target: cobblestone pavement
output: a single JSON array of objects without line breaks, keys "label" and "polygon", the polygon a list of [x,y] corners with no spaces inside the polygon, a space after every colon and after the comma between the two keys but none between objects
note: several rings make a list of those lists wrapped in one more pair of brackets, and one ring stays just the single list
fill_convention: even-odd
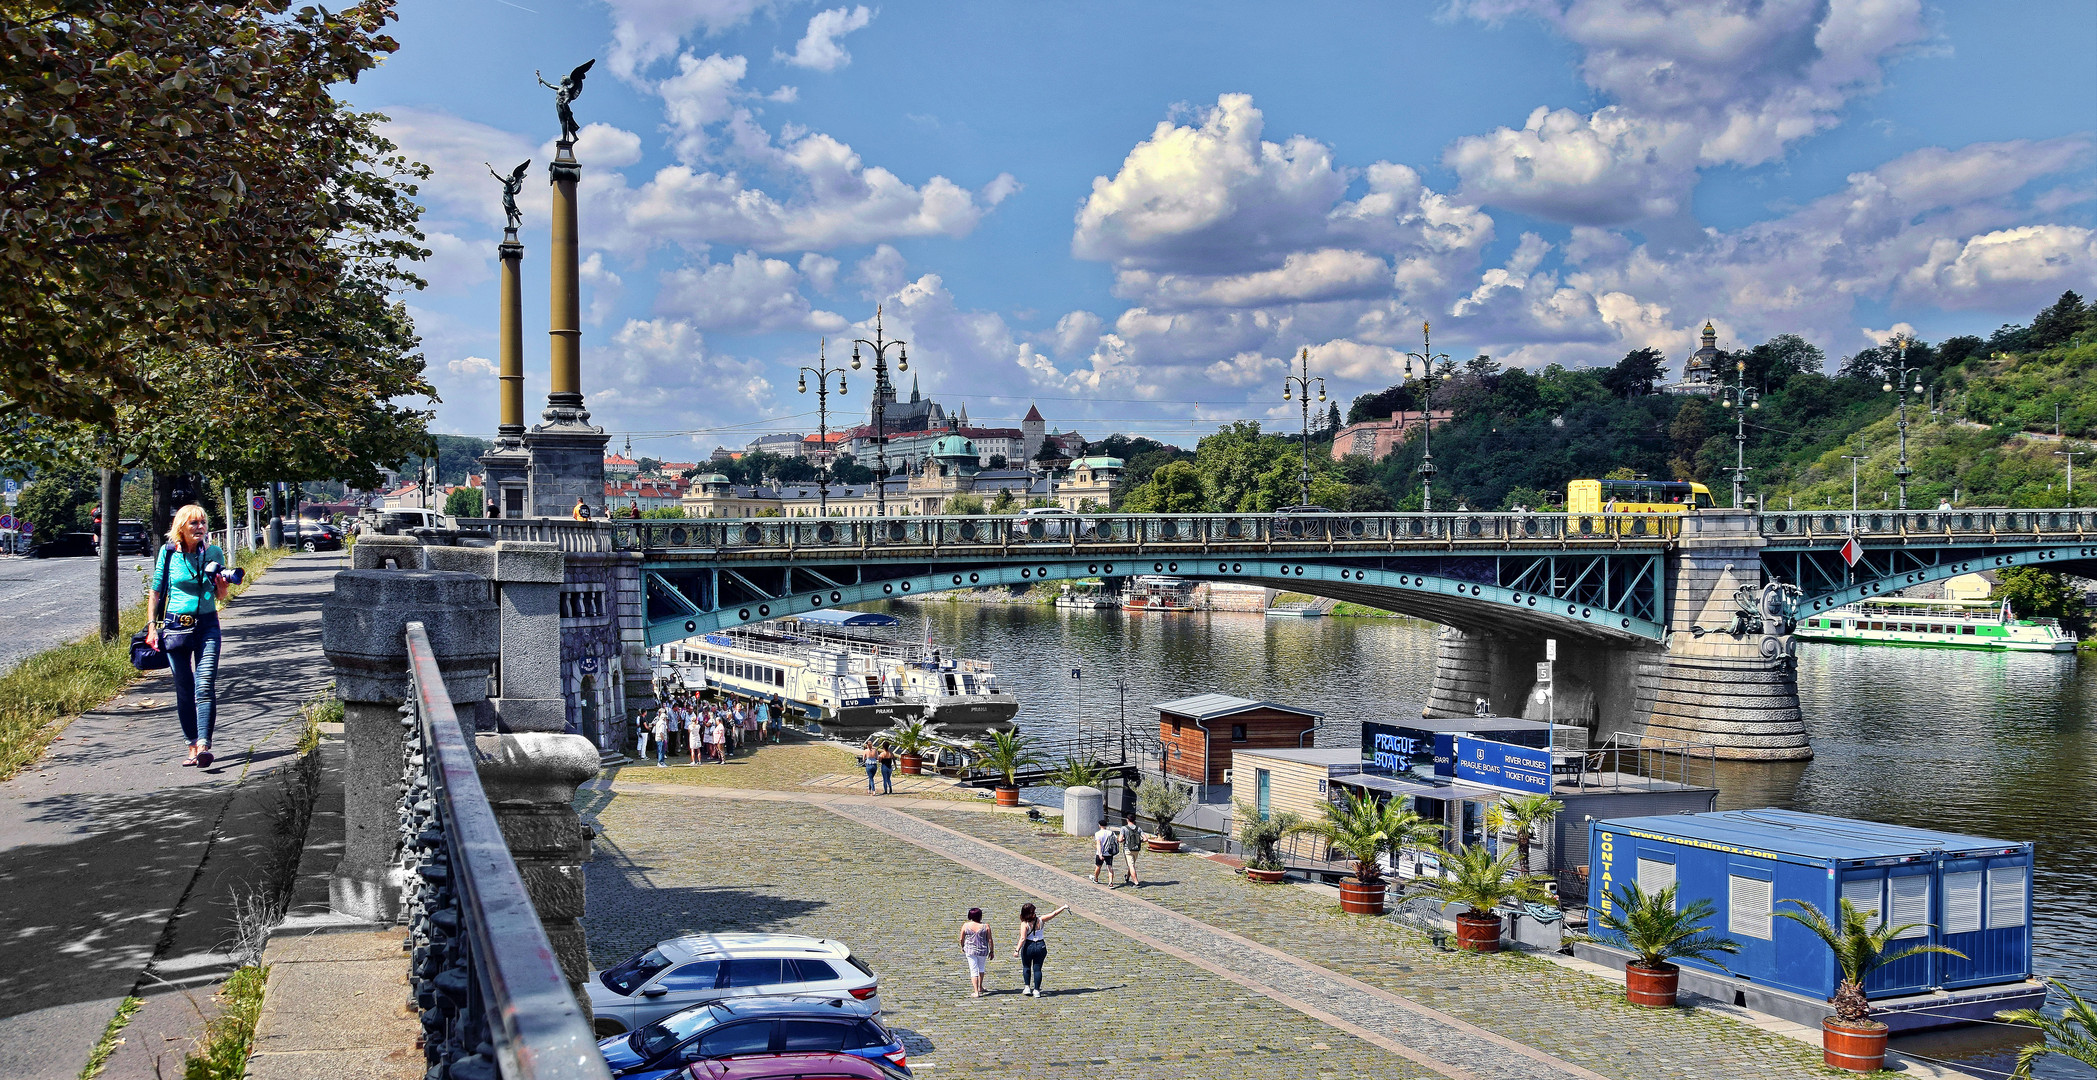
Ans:
[{"label": "cobblestone pavement", "polygon": [[[1424,937],[1386,920],[1341,914],[1336,902],[1296,886],[1253,886],[1226,866],[1194,856],[1145,854],[1139,867],[1145,886],[1112,891],[1122,906],[1100,908],[1117,916],[1142,909],[1136,898],[1276,949],[1609,1077],[1758,1080],[1829,1076],[1815,1049],[1724,1017],[1690,1010],[1647,1011],[1624,1003],[1621,988],[1516,952],[1484,956],[1437,951]],[[936,807],[901,805],[853,811],[913,816],[1046,864],[1089,875],[1089,842],[1001,816],[956,813]],[[925,843],[985,858],[959,837],[927,829]],[[1482,1071],[1489,1064],[1451,1049],[1443,1060]],[[1096,904],[1108,892],[1086,884]],[[1327,1007],[1346,1016],[1336,999]]]},{"label": "cobblestone pavement", "polygon": [[[685,932],[758,930],[806,933],[844,940],[879,973],[886,1021],[906,1035],[912,1067],[921,1077],[1180,1080],[1214,1077],[1304,1080],[1432,1076],[1436,1073],[1196,966],[1087,920],[1067,914],[1049,924],[1050,952],[1042,999],[1017,995],[1018,962],[1011,958],[1019,904],[1040,899],[913,845],[807,803],[633,795],[596,788],[581,793],[582,808],[601,826],[595,856],[586,867],[590,911],[584,920],[594,964],[614,962],[662,938]],[[984,907],[1000,952],[990,969],[991,996],[972,1000],[955,938],[967,907]],[[908,815],[884,814],[909,826]]]},{"label": "cobblestone pavement", "polygon": [[[779,744],[765,744],[732,755],[725,764],[689,765],[683,755],[673,756],[667,766],[658,768],[652,759],[618,767],[606,783],[624,779],[643,784],[674,784],[725,789],[803,791],[816,784],[842,791],[865,791],[865,778],[851,752],[828,742],[790,741]],[[904,777],[900,772],[891,777],[899,793],[907,788],[914,797],[965,800],[980,798],[975,789],[958,789],[940,778]]]}]

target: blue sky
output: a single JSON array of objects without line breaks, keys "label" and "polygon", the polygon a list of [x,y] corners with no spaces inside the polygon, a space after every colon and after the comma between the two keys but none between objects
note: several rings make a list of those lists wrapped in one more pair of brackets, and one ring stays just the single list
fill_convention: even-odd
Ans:
[{"label": "blue sky", "polygon": [[[2065,289],[2097,293],[2097,3],[1929,4],[1913,0],[1472,0],[1450,4],[813,4],[750,0],[454,0],[408,5],[397,53],[348,92],[356,105],[388,114],[387,134],[435,173],[426,185],[429,289],[409,296],[439,393],[438,431],[493,433],[498,187],[482,166],[535,162],[524,196],[527,410],[546,393],[546,192],[543,168],[557,130],[550,95],[533,80],[597,57],[581,98],[585,388],[596,421],[649,456],[682,459],[768,431],[814,429],[813,396],[795,393],[795,369],[814,360],[819,340],[867,336],[878,303],[926,392],[984,424],[1011,423],[1034,401],[1057,427],[1145,433],[1187,445],[1228,418],[1294,423],[1280,377],[1303,347],[1339,402],[1393,383],[1427,319],[1438,351],[1528,366],[1601,364],[1650,345],[1681,361],[1707,317],[1730,345],[1795,331],[1838,358],[1905,326],[1932,340],[2021,320]],[[857,379],[838,411],[863,416],[872,379]]]}]

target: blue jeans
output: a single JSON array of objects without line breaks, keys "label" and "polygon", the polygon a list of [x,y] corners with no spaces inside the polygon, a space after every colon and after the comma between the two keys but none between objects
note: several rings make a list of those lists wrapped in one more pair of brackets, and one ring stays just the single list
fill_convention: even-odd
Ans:
[{"label": "blue jeans", "polygon": [[877,762],[870,759],[864,762],[869,793],[876,793],[875,780],[877,769]]},{"label": "blue jeans", "polygon": [[200,616],[186,648],[167,651],[175,688],[177,713],[187,743],[209,748],[212,738],[215,710],[215,681],[222,641],[217,613]]},{"label": "blue jeans", "polygon": [[1026,941],[1022,944],[1020,956],[1022,964],[1021,986],[1039,991],[1041,987],[1042,973],[1047,951],[1045,942]]},{"label": "blue jeans", "polygon": [[880,771],[883,793],[893,793],[891,778],[893,769],[893,758],[880,761]]}]

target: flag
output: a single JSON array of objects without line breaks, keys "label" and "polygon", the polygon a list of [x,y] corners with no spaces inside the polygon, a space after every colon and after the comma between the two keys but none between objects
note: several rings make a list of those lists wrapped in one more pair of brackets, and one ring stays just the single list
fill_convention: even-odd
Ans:
[{"label": "flag", "polygon": [[1840,551],[1840,555],[1848,566],[1854,567],[1861,558],[1864,551],[1854,535],[1846,540]]}]

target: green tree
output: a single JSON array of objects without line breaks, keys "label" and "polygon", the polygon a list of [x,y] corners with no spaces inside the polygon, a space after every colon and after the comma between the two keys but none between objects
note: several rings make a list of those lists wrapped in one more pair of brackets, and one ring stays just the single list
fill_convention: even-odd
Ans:
[{"label": "green tree", "polygon": [[1642,348],[1629,353],[1602,376],[1603,384],[1610,392],[1623,397],[1645,396],[1654,393],[1657,384],[1667,375],[1667,362],[1663,353],[1658,349]]},{"label": "green tree", "polygon": [[1257,421],[1236,421],[1197,443],[1195,467],[1212,499],[1211,506],[1219,512],[1243,512],[1271,509],[1278,504],[1260,505],[1262,478],[1291,447],[1284,440],[1262,435]]},{"label": "green tree", "polygon": [[234,348],[277,339],[282,319],[331,297],[354,266],[408,281],[401,261],[421,257],[410,180],[427,172],[393,155],[370,116],[345,109],[330,93],[398,48],[381,30],[394,16],[393,0],[367,0],[334,12],[273,2],[222,5],[188,1],[114,5],[96,0],[44,0],[0,6],[0,96],[8,115],[0,151],[0,255],[0,325],[0,411],[108,422],[118,406],[193,386],[156,381],[141,365],[143,343]]},{"label": "green tree", "polygon": [[22,488],[14,513],[34,525],[33,534],[40,539],[52,539],[61,533],[90,531],[93,511],[98,495],[98,482],[92,470],[74,466],[49,469]]},{"label": "green tree", "polygon": [[1565,807],[1564,803],[1544,795],[1504,796],[1498,807],[1505,821],[1512,825],[1516,833],[1515,841],[1519,859],[1519,872],[1525,876],[1530,872],[1529,849],[1537,831],[1556,817]]},{"label": "green tree", "polygon": [[479,518],[483,516],[484,506],[483,493],[481,489],[468,487],[456,487],[448,494],[443,512],[446,516],[454,519],[463,518]]},{"label": "green tree", "polygon": [[947,515],[983,515],[986,511],[986,506],[981,496],[972,494],[958,494],[945,499],[940,513]]},{"label": "green tree", "polygon": [[1420,408],[1414,385],[1402,382],[1375,393],[1358,396],[1352,402],[1345,421],[1350,425],[1365,422],[1387,420],[1395,413],[1406,411],[1416,411]]},{"label": "green tree", "polygon": [[1693,959],[1724,967],[1715,954],[1736,954],[1740,948],[1739,942],[1711,934],[1708,923],[1715,913],[1714,902],[1701,898],[1678,908],[1677,885],[1672,883],[1650,895],[1634,880],[1627,880],[1606,910],[1598,913],[1601,926],[1620,935],[1636,957],[1634,963],[1649,970],[1660,969],[1677,959]]},{"label": "green tree", "polygon": [[2075,334],[2092,328],[2097,311],[2085,303],[2077,293],[2066,290],[2055,303],[2037,314],[2030,325],[2028,347],[2035,349],[2043,349],[2066,345]]},{"label": "green tree", "polygon": [[2001,572],[1998,596],[2009,604],[2017,618],[2053,618],[2074,629],[2087,627],[2087,611],[2082,591],[2072,587],[2063,574],[2034,567],[2012,567]]},{"label": "green tree", "polygon": [[1194,513],[1203,511],[1208,505],[1206,489],[1201,477],[1193,464],[1185,461],[1175,461],[1165,465],[1152,474],[1148,481],[1132,489],[1122,498],[1122,509],[1132,513]]}]

